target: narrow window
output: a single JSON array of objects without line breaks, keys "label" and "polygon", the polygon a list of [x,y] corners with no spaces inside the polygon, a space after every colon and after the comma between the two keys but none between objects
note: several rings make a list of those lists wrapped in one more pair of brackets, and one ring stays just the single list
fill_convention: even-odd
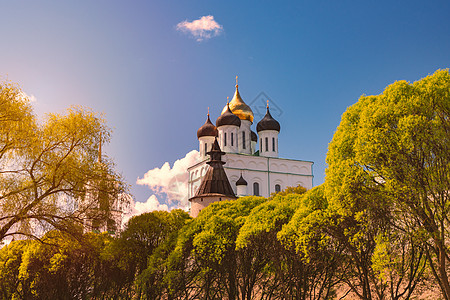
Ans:
[{"label": "narrow window", "polygon": [[224,146],[227,146],[227,134],[225,131],[224,136]]},{"label": "narrow window", "polygon": [[278,184],[276,184],[275,187],[275,192],[280,192],[281,190],[281,186]]},{"label": "narrow window", "polygon": [[235,134],[231,133],[231,146],[234,146],[234,140],[233,142],[234,136],[234,135]]},{"label": "narrow window", "polygon": [[252,193],[256,196],[259,196],[259,183],[255,182],[254,184],[253,182],[253,187],[254,193]]},{"label": "narrow window", "polygon": [[206,156],[207,150],[207,143],[205,143],[204,146],[204,152]]},{"label": "narrow window", "polygon": [[245,132],[242,132],[242,137],[243,149],[246,149],[246,143],[245,136]]},{"label": "narrow window", "polygon": [[265,151],[268,151],[268,137],[266,137],[265,140]]},{"label": "narrow window", "polygon": [[260,138],[260,152],[262,152],[262,138]]},{"label": "narrow window", "polygon": [[273,136],[272,141],[272,146],[273,150],[271,151],[275,152],[275,139]]}]

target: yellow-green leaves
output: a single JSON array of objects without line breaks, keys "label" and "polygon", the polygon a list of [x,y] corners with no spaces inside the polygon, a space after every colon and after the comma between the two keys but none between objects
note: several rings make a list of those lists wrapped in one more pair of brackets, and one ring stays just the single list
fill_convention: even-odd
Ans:
[{"label": "yellow-green leaves", "polygon": [[1,171],[0,176],[0,240],[9,235],[33,235],[42,236],[46,231],[54,228],[74,233],[80,228],[75,225],[87,217],[86,211],[99,206],[98,202],[103,202],[100,206],[105,209],[100,213],[103,219],[109,218],[109,209],[114,201],[127,201],[128,198],[119,196],[128,189],[121,177],[115,170],[113,162],[105,155],[99,155],[99,149],[101,144],[109,141],[110,132],[101,116],[89,110],[78,107],[69,108],[65,114],[50,114],[40,123],[33,114],[31,104],[20,89],[10,84],[0,84],[0,167]]}]

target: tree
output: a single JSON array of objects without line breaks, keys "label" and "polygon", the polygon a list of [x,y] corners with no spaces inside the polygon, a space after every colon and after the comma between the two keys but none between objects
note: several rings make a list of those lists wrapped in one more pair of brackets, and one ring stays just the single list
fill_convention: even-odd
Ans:
[{"label": "tree", "polygon": [[298,270],[303,271],[300,257],[294,252],[284,247],[277,238],[278,233],[284,225],[288,223],[296,211],[302,204],[301,198],[306,191],[303,187],[289,188],[281,192],[274,194],[272,199],[259,205],[253,209],[240,230],[236,242],[236,246],[237,250],[248,253],[248,257],[253,258],[248,260],[246,266],[251,279],[255,281],[255,289],[261,299],[296,299],[296,290],[292,287],[299,282],[296,271]]},{"label": "tree", "polygon": [[[449,243],[450,177],[450,77],[448,70],[438,70],[434,74],[412,84],[404,81],[399,81],[387,87],[383,93],[377,96],[362,96],[357,103],[350,107],[345,113],[329,147],[327,158],[328,167],[326,173],[326,194],[335,210],[343,219],[351,220],[361,228],[368,224],[373,230],[369,239],[373,245],[368,253],[372,255],[377,245],[381,246],[389,236],[397,236],[395,241],[390,240],[389,244],[408,240],[405,250],[409,252],[413,269],[422,267],[420,252],[425,253],[430,269],[441,289],[444,299],[450,299],[450,286],[448,276],[450,257]],[[407,287],[413,288],[420,272],[397,275],[397,280],[408,277]],[[362,236],[358,229],[353,236]]]},{"label": "tree", "polygon": [[21,264],[23,255],[27,247],[33,242],[31,241],[20,240],[22,241],[14,241],[0,249],[0,299],[12,299],[14,294],[17,298],[24,298],[22,291],[21,278],[19,278],[19,268]]},{"label": "tree", "polygon": [[179,234],[177,245],[168,258],[168,264],[169,268],[166,278],[173,298],[186,299],[250,299],[254,293],[255,282],[251,277],[257,273],[258,264],[248,267],[256,258],[252,255],[256,253],[247,249],[236,249],[236,239],[240,229],[253,208],[264,202],[266,198],[249,196],[230,201],[216,202],[203,209],[197,218],[184,227]]},{"label": "tree", "polygon": [[[191,219],[187,213],[180,209],[175,209],[170,212],[164,211],[153,211],[132,217],[128,222],[118,238],[106,249],[109,256],[109,260],[116,262],[120,268],[122,272],[121,276],[123,281],[122,291],[116,291],[121,294],[121,298],[127,297],[131,298],[133,294],[138,295],[143,292],[149,299],[156,299],[154,292],[155,288],[160,282],[152,279],[155,274],[158,270],[159,265],[153,265],[153,259],[159,259],[159,256],[152,256],[154,251],[169,240],[172,241],[174,235]],[[145,276],[140,275],[145,271]]]},{"label": "tree", "polygon": [[119,295],[121,274],[116,262],[106,259],[104,253],[108,245],[114,238],[105,233],[101,234],[89,233],[84,235],[81,243],[70,236],[59,231],[51,231],[42,236],[41,241],[31,240],[24,240],[14,241],[0,250],[0,295],[2,299],[96,299],[115,298]]},{"label": "tree", "polygon": [[[54,228],[75,234],[80,225],[90,212],[99,207],[98,197],[85,197],[94,191],[96,195],[108,195],[107,201],[117,201],[122,193],[126,192],[126,187],[121,177],[113,169],[113,163],[104,156],[98,155],[101,144],[109,141],[110,131],[104,124],[104,120],[91,111],[76,107],[70,108],[65,115],[49,114],[41,125],[33,114],[31,104],[18,87],[4,82],[0,87],[0,192],[0,241],[9,236],[28,236],[39,237],[45,232]],[[101,217],[108,218],[107,214]]]},{"label": "tree", "polygon": [[302,198],[295,212],[287,224],[283,225],[282,229],[278,232],[277,236],[288,255],[288,262],[284,262],[287,265],[293,264],[286,270],[290,270],[282,278],[282,286],[280,290],[288,290],[290,295],[294,295],[291,299],[330,299],[336,295],[336,289],[343,281],[344,275],[348,270],[348,264],[345,260],[342,254],[343,247],[338,243],[327,236],[325,228],[328,203],[324,195],[324,186],[322,185],[309,190]]},{"label": "tree", "polygon": [[171,271],[168,258],[171,253],[175,248],[180,231],[191,222],[191,219],[187,213],[178,209],[171,211],[167,222],[169,225],[164,227],[166,227],[164,239],[160,239],[156,248],[152,249],[152,252],[148,253],[148,261],[147,268],[136,277],[135,284],[138,287],[138,291],[145,295],[146,299],[167,299],[171,293],[167,281],[168,272]]}]

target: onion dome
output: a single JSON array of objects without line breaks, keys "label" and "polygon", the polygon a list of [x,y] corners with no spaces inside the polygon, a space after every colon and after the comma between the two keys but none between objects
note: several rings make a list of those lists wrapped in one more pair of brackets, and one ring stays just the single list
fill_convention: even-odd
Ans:
[{"label": "onion dome", "polygon": [[[242,120],[247,120],[253,123],[254,116],[252,111],[250,107],[244,102],[239,93],[237,81],[237,75],[236,78],[236,88],[235,93],[232,99],[229,104],[231,111],[236,115]],[[227,107],[223,107],[222,113],[226,111]]]},{"label": "onion dome", "polygon": [[218,127],[226,125],[232,125],[240,127],[241,123],[241,121],[239,117],[232,113],[231,109],[230,111],[229,103],[227,103],[226,110],[217,118],[216,123],[216,127]]},{"label": "onion dome", "polygon": [[242,174],[241,175],[237,182],[236,181],[236,186],[240,186],[243,185],[247,186],[247,182],[246,181],[243,177]]},{"label": "onion dome", "polygon": [[257,132],[268,130],[274,130],[280,132],[280,126],[279,122],[274,119],[271,115],[269,109],[269,105],[267,105],[267,110],[266,114],[262,120],[258,122],[257,127]]},{"label": "onion dome", "polygon": [[257,134],[253,131],[251,131],[251,141],[253,142],[257,142],[258,141]]},{"label": "onion dome", "polygon": [[210,119],[209,113],[206,121],[205,124],[200,127],[197,132],[197,136],[198,138],[206,136],[210,136],[215,137],[218,135],[217,129],[212,123]]}]

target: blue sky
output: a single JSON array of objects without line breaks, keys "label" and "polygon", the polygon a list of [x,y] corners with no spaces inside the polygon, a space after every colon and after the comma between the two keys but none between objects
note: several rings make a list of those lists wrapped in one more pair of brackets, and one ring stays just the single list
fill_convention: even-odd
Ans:
[{"label": "blue sky", "polygon": [[[315,185],[323,182],[327,147],[344,111],[363,94],[379,94],[389,84],[397,80],[415,81],[439,69],[450,67],[450,1],[177,1],[23,1],[1,1],[0,76],[19,83],[26,93],[35,97],[35,111],[40,115],[50,112],[62,112],[70,105],[82,105],[103,113],[113,131],[112,143],[105,148],[127,180],[137,201],[145,201],[152,193],[148,187],[135,184],[147,171],[175,161],[197,147],[196,130],[204,123],[208,106],[213,120],[217,118],[228,97],[233,97],[235,78],[238,74],[241,95],[248,104],[262,91],[283,111],[278,118],[281,125],[279,147],[281,157],[314,161]],[[192,22],[204,16],[212,16],[223,29],[215,36],[199,41],[187,32],[177,30],[177,24],[184,21]]]}]

